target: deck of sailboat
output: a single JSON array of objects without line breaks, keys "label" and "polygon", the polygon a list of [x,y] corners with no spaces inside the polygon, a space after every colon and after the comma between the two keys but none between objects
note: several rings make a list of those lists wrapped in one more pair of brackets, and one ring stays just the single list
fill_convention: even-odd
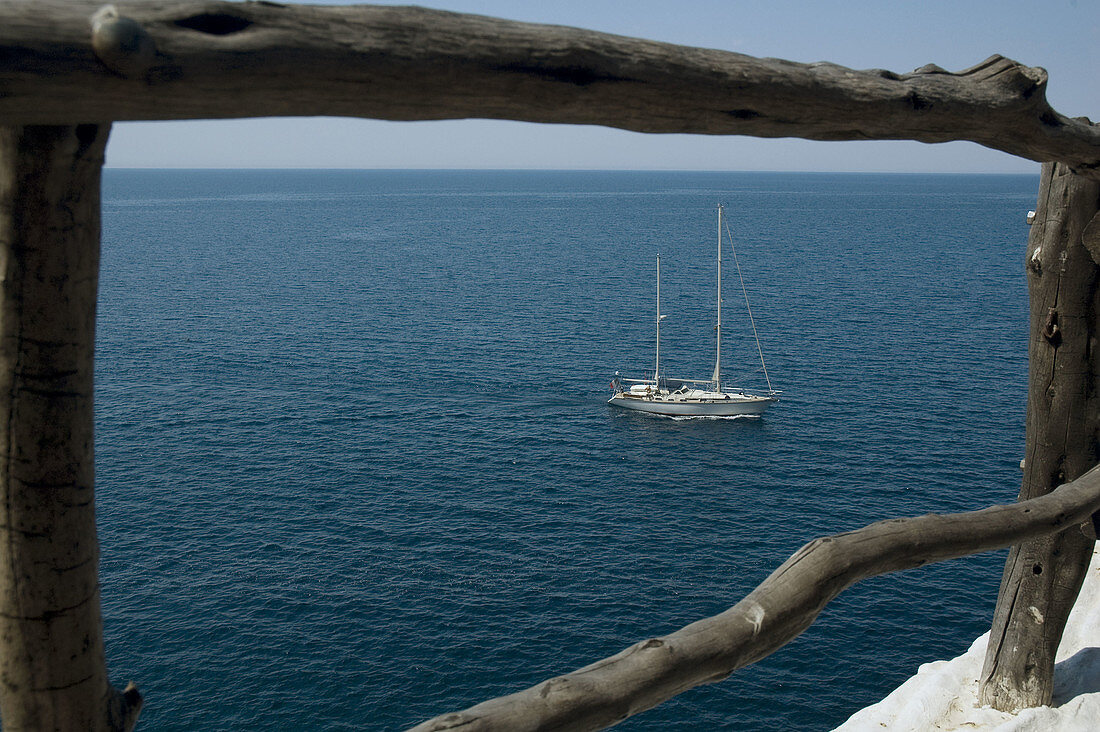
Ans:
[{"label": "deck of sailboat", "polygon": [[636,399],[692,403],[728,402],[776,401],[776,397],[752,395],[739,392],[735,394],[727,392],[710,392],[699,390],[693,390],[686,393],[673,392],[650,395],[634,394],[622,391],[621,396],[625,398]]}]

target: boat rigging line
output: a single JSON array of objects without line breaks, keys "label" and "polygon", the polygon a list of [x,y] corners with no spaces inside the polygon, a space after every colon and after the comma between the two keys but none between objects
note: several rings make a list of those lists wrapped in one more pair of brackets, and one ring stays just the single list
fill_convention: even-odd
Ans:
[{"label": "boat rigging line", "polygon": [[723,221],[738,275],[744,299],[750,322],[756,343],[763,371],[768,387],[769,393],[776,393],[772,387],[765,363],[754,319],[747,295],[747,291],[744,282],[731,232],[730,233],[728,222]]}]

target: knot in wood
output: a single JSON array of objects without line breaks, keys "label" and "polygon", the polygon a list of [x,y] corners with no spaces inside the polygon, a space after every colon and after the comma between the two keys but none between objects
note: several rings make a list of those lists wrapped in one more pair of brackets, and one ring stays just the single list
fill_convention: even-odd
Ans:
[{"label": "knot in wood", "polygon": [[1028,267],[1037,275],[1042,275],[1042,263],[1041,259],[1042,251],[1042,246],[1037,246],[1028,261]]},{"label": "knot in wood", "polygon": [[108,5],[99,9],[92,17],[92,47],[97,57],[108,68],[126,78],[144,78],[153,65],[157,55],[155,43],[146,30],[135,20],[121,16],[113,5]]},{"label": "knot in wood", "polygon": [[1082,242],[1084,246],[1089,253],[1094,263],[1100,265],[1100,211],[1094,214],[1082,232]]},{"label": "knot in wood", "polygon": [[1041,331],[1042,336],[1052,347],[1057,348],[1062,341],[1061,331],[1058,325],[1058,314],[1056,308],[1050,308],[1046,319]]},{"label": "knot in wood", "polygon": [[543,683],[539,691],[540,697],[545,698],[554,693],[557,693],[569,687],[571,683],[569,679],[563,676],[559,676],[551,679]]}]

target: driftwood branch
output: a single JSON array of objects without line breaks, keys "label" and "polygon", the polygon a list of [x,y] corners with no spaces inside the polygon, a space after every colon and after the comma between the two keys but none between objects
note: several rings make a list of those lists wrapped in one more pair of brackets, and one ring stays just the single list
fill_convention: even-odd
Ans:
[{"label": "driftwood branch", "polygon": [[[1035,221],[1032,225],[1025,259],[1030,301],[1029,378],[1025,460],[1019,501],[1040,496],[1085,473],[1100,461],[1100,448],[1095,437],[1100,427],[1100,405],[1093,394],[1100,371],[1100,358],[1095,345],[1100,334],[1100,269],[1084,234],[1100,214],[1100,184],[1071,174],[1059,164],[1043,165]],[[1004,711],[1051,704],[1057,648],[1092,557],[1094,541],[1076,531],[1036,538],[1013,547],[1006,562],[983,669],[979,701]]]},{"label": "driftwood branch", "polygon": [[109,129],[107,125],[0,127],[0,717],[5,730],[86,730],[90,732],[120,732],[134,728],[142,700],[135,688],[118,693],[108,682],[100,607],[94,495],[94,416],[93,393],[95,320],[100,246],[100,175]]},{"label": "driftwood branch", "polygon": [[413,732],[460,729],[464,732],[496,730],[512,732],[559,729],[598,729],[615,724],[695,686],[720,680],[777,650],[807,629],[829,601],[854,583],[873,576],[1012,545],[1033,537],[1047,535],[1086,523],[1100,508],[1100,467],[1040,498],[966,513],[885,520],[854,531],[812,541],[799,550],[738,604],[718,615],[698,621],[666,636],[643,641],[609,658],[510,695],[489,700],[463,711],[443,715],[413,727]]},{"label": "driftwood branch", "polygon": [[1061,161],[1080,174],[1100,177],[1100,128],[1056,113],[1045,99],[1047,72],[996,56],[956,74],[930,65],[904,75],[882,70],[856,71],[828,63],[805,64],[667,44],[563,27],[530,24],[410,7],[324,7],[247,3],[149,1],[108,6],[48,0],[0,3],[0,124],[68,124],[91,121],[334,115],[396,120],[480,118],[600,125],[650,133],[731,134],[825,140],[910,139],[928,143],[967,140],[1036,161]]}]

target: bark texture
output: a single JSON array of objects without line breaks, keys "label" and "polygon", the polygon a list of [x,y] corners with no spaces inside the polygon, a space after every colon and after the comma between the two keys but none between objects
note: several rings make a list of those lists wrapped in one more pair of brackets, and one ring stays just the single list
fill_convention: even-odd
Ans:
[{"label": "bark texture", "polygon": [[[1026,262],[1030,300],[1029,381],[1025,458],[1020,501],[1044,495],[1063,482],[1077,478],[1097,464],[1100,405],[1096,391],[1100,370],[1096,350],[1100,327],[1099,258],[1090,253],[1085,232],[1096,232],[1100,185],[1073,174],[1064,166],[1046,163],[1043,167],[1035,219],[1030,232]],[[1054,660],[1066,622],[1084,578],[1093,550],[1095,532],[1090,522],[1073,531],[1037,538],[1013,548],[1006,564],[982,675],[981,702],[1007,712],[1051,702]],[[1100,256],[1100,241],[1092,244]]]},{"label": "bark texture", "polygon": [[1084,175],[1100,176],[1100,130],[1087,121],[1059,115],[1046,102],[1047,72],[996,56],[956,74],[930,64],[905,75],[883,70],[858,71],[827,63],[804,64],[629,38],[571,28],[530,24],[410,7],[328,7],[170,0],[124,3],[98,10],[96,3],[46,1],[0,3],[0,124],[54,124],[114,120],[335,115],[397,120],[484,118],[601,125],[651,133],[734,134],[826,140],[909,139],[932,143],[964,139],[1037,161],[1060,160]]},{"label": "bark texture", "polygon": [[[1100,220],[1096,218],[1100,157],[1100,127],[1058,114],[1045,100],[1046,72],[996,56],[958,73],[930,65],[907,74],[764,59],[552,26],[542,26],[416,8],[283,6],[278,4],[156,0],[99,7],[98,2],[0,2],[0,210],[0,492],[0,709],[5,729],[117,729],[132,724],[141,701],[135,692],[120,696],[107,684],[99,615],[92,469],[92,364],[98,249],[99,173],[109,120],[335,115],[397,120],[480,118],[601,125],[651,133],[735,134],[827,140],[908,139],[931,143],[967,140],[1047,164],[1027,261],[1033,294],[1027,468],[1020,498],[1039,496],[1090,468],[1098,458],[1095,357]],[[800,633],[833,596],[862,577],[1017,542],[1090,516],[1062,505],[1095,477],[1017,507],[989,509],[972,517],[928,517],[884,523],[809,545],[732,610],[537,687],[422,726],[443,730],[469,721],[471,729],[535,729],[609,725],[699,683],[711,682],[769,653]],[[1052,661],[1093,537],[1078,527],[1013,550],[1003,581],[982,697],[1002,709],[1049,701]]]},{"label": "bark texture", "polygon": [[109,126],[84,125],[65,127],[0,127],[0,494],[0,717],[4,730],[120,730],[132,727],[141,701],[135,689],[121,695],[109,686],[105,664],[97,573],[98,557],[93,497],[93,364],[100,225],[100,173]]},{"label": "bark texture", "polygon": [[667,636],[643,641],[609,658],[510,695],[492,699],[465,710],[436,717],[413,728],[413,732],[438,732],[442,730],[529,732],[537,730],[591,730],[610,726],[695,686],[721,680],[734,671],[767,656],[805,631],[830,600],[854,583],[869,577],[1006,546],[1032,537],[1048,535],[1070,527],[1069,534],[1100,508],[1100,467],[1049,494],[1029,501],[966,513],[885,520],[851,532],[815,540],[798,551],[744,599],[725,612],[691,624]]}]

